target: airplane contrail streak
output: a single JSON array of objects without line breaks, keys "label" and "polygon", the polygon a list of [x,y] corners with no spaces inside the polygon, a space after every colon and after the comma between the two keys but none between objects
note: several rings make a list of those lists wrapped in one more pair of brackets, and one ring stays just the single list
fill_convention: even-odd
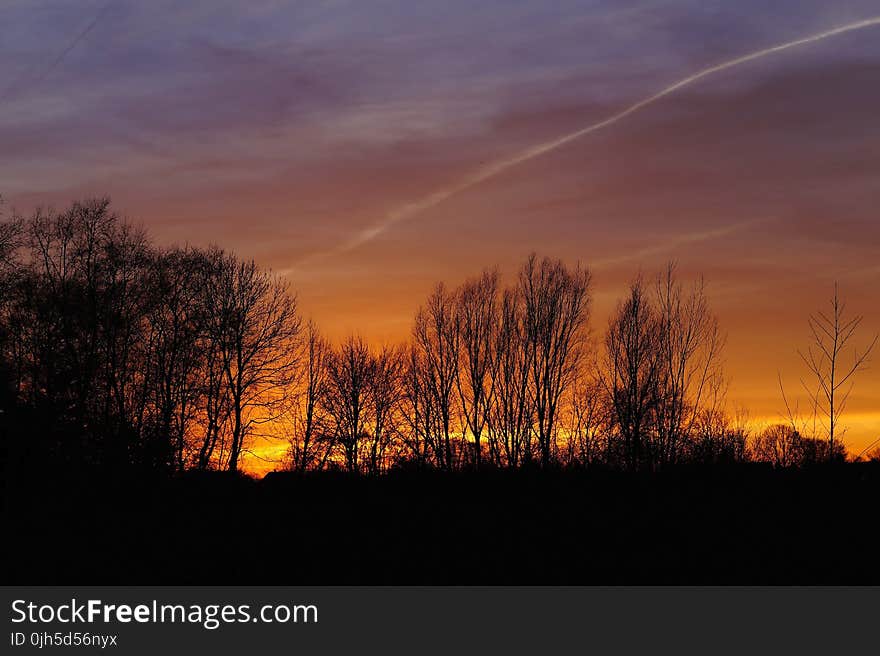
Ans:
[{"label": "airplane contrail streak", "polygon": [[44,80],[63,60],[95,27],[115,0],[110,0],[97,14],[93,20],[80,32],[76,35],[66,47],[29,83],[23,83],[23,79],[27,74],[17,79],[0,94],[0,102],[4,101],[14,93],[18,89],[28,84],[33,85],[38,84]]},{"label": "airplane contrail streak", "polygon": [[639,260],[654,255],[660,254],[682,246],[717,239],[734,234],[745,229],[759,225],[770,223],[773,219],[752,219],[726,225],[715,229],[678,235],[658,244],[619,256],[593,260],[590,265],[594,268],[603,268]]},{"label": "airplane contrail streak", "polygon": [[386,214],[381,221],[364,229],[346,241],[330,250],[305,257],[299,264],[309,260],[348,252],[374,239],[396,224],[415,216],[441,203],[449,198],[465,191],[517,165],[559,148],[571,142],[615,124],[628,116],[685,87],[714,74],[776,53],[850,32],[874,26],[880,25],[880,15],[750,53],[701,70],[664,88],[658,92],[639,101],[603,120],[553,140],[535,145],[513,156],[482,167],[452,186],[437,190],[421,199],[402,206]]}]

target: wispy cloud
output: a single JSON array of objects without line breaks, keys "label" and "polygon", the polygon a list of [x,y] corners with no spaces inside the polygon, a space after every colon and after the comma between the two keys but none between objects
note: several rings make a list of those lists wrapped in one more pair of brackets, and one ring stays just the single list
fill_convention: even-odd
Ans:
[{"label": "wispy cloud", "polygon": [[725,70],[788,50],[834,37],[839,35],[880,25],[880,16],[875,16],[766,48],[708,67],[675,82],[604,119],[558,138],[529,147],[517,154],[482,167],[453,185],[439,189],[418,200],[406,204],[388,213],[379,221],[361,230],[351,237],[329,250],[308,256],[297,264],[294,269],[316,259],[346,253],[371,241],[401,222],[415,217],[447,200],[521,164],[567,145],[574,141],[614,125],[629,116],[678,91],[703,79]]},{"label": "wispy cloud", "polygon": [[638,262],[659,255],[668,253],[682,247],[719,239],[741,232],[760,225],[770,223],[774,219],[752,219],[712,229],[685,233],[661,241],[651,246],[619,255],[591,261],[591,266],[597,269],[601,269],[627,263]]}]

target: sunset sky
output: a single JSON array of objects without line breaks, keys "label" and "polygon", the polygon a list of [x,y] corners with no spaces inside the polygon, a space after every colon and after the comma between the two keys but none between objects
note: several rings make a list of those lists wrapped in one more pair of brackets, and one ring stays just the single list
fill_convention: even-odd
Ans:
[{"label": "sunset sky", "polygon": [[[652,274],[674,257],[687,277],[703,273],[728,338],[726,356],[731,402],[745,405],[756,420],[771,420],[784,410],[777,386],[777,370],[795,395],[802,370],[795,350],[808,342],[807,315],[825,304],[837,279],[852,311],[866,316],[859,343],[866,343],[880,328],[880,24],[772,54],[705,77],[597,131],[467,186],[465,181],[530,149],[596,123],[698,71],[739,56],[880,15],[880,0],[740,2],[502,1],[207,2],[6,0],[0,7],[0,194],[18,211],[109,193],[118,211],[145,225],[159,243],[218,243],[289,277],[303,309],[334,338],[355,332],[377,341],[404,339],[416,307],[440,278],[453,284],[494,264],[510,277],[530,250],[590,265],[595,275],[594,330],[599,333],[628,280],[639,270]],[[855,453],[880,435],[880,361],[860,377],[848,408],[846,444]]]}]

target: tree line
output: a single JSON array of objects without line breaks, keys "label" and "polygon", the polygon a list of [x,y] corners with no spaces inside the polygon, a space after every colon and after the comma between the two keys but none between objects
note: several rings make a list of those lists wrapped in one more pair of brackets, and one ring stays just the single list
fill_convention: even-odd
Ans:
[{"label": "tree line", "polygon": [[[372,475],[398,468],[454,469],[603,466],[633,470],[651,470],[681,463],[764,461],[783,467],[845,456],[834,431],[842,409],[830,405],[831,435],[827,440],[792,420],[751,435],[743,413],[727,413],[723,364],[724,336],[702,280],[685,285],[672,263],[656,277],[636,276],[602,331],[592,329],[592,278],[588,268],[530,254],[508,284],[491,268],[452,289],[439,282],[415,314],[410,338],[403,344],[374,345],[355,335],[332,345],[314,322],[303,320],[295,295],[285,280],[221,248],[157,247],[142,230],[119,218],[105,198],[75,203],[62,212],[40,209],[27,218],[15,215],[0,223],[0,428],[7,451],[26,463],[53,462],[61,465],[134,466],[169,472],[197,469],[237,470],[258,435],[287,441],[286,467],[299,472],[333,468]],[[813,368],[827,378],[823,356],[811,353]]]}]

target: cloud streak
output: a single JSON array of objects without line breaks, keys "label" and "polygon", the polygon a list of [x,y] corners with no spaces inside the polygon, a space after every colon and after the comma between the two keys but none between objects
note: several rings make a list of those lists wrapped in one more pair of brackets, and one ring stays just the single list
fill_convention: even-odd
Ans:
[{"label": "cloud streak", "polygon": [[453,197],[518,165],[555,150],[583,137],[611,126],[646,107],[682,89],[719,72],[788,50],[843,34],[880,25],[880,16],[875,16],[753,52],[701,70],[668,86],[653,94],[598,122],[553,140],[541,143],[526,149],[513,156],[490,164],[478,169],[455,184],[438,190],[420,199],[404,205],[388,213],[378,222],[361,230],[332,249],[306,256],[292,268],[296,269],[307,262],[349,252],[373,240],[400,222],[413,218]]},{"label": "cloud streak", "polygon": [[80,32],[76,35],[62,51],[33,79],[28,83],[25,79],[30,71],[15,81],[0,94],[0,103],[5,101],[17,91],[30,85],[35,85],[40,83],[54,71],[55,69],[80,42],[93,30],[103,17],[115,0],[109,0],[95,16],[93,20]]},{"label": "cloud streak", "polygon": [[757,225],[769,223],[769,219],[748,220],[709,230],[680,235],[647,248],[623,255],[596,260],[592,264],[594,268],[600,269],[643,259],[668,252],[682,246],[718,239],[747,229]]}]

